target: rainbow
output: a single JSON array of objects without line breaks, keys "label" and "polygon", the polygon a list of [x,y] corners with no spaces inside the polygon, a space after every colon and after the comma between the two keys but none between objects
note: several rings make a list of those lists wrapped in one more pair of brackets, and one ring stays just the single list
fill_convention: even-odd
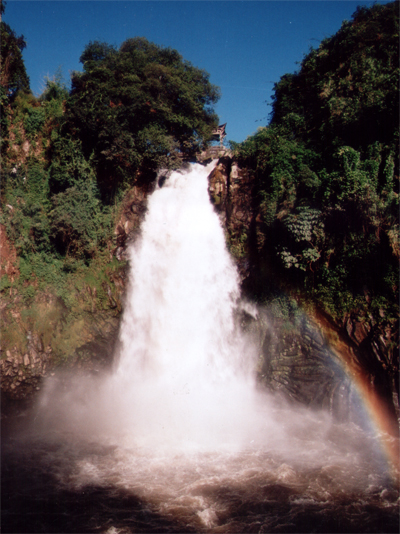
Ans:
[{"label": "rainbow", "polygon": [[400,453],[399,426],[393,415],[380,397],[373,390],[370,382],[366,373],[357,365],[355,356],[350,346],[341,337],[339,330],[333,327],[323,315],[314,313],[314,319],[323,332],[330,345],[330,349],[335,353],[342,365],[344,371],[354,384],[372,425],[378,435],[382,451],[387,461],[393,479],[399,482],[400,478]]}]

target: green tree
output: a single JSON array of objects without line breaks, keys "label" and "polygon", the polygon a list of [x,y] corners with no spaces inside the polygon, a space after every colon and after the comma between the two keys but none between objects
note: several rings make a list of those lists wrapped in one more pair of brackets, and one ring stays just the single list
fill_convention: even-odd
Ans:
[{"label": "green tree", "polygon": [[399,69],[399,2],[393,2],[385,5],[376,4],[370,8],[358,7],[351,20],[343,22],[342,27],[335,35],[322,41],[317,49],[313,49],[304,57],[299,72],[285,75],[275,86],[272,117],[272,123],[280,123],[289,112],[301,115],[305,122],[304,132],[327,157],[332,144],[337,148],[344,145],[351,146],[357,150],[365,150],[369,145],[377,140],[393,147],[397,146],[399,105],[398,93]]},{"label": "green tree", "polygon": [[0,84],[6,91],[7,95],[10,99],[15,96],[16,92],[19,90],[29,91],[29,81],[22,56],[22,51],[27,46],[23,35],[17,36],[14,30],[11,29],[9,25],[2,21],[0,23],[0,32],[1,36],[0,43]]},{"label": "green tree", "polygon": [[397,157],[399,56],[398,49],[398,1],[381,6],[377,4],[369,8],[358,8],[349,22],[344,22],[337,34],[325,40],[304,58],[297,73],[284,75],[275,86],[271,123],[241,144],[233,147],[243,164],[253,169],[255,177],[255,204],[259,206],[265,239],[260,258],[265,258],[285,280],[290,280],[338,317],[365,300],[364,295],[367,290],[372,302],[384,302],[392,315],[397,306],[398,284],[394,282],[393,273],[398,272],[398,161]]},{"label": "green tree", "polygon": [[105,43],[91,42],[85,49],[80,59],[83,64],[83,72],[75,72],[72,77],[72,92],[67,104],[66,129],[81,140],[85,157],[92,156],[102,190],[123,179],[132,180],[140,167],[154,168],[172,161],[178,152],[194,153],[210,138],[212,130],[218,122],[213,107],[219,97],[219,89],[210,83],[208,74],[186,62],[176,50],[161,47],[149,42],[144,38],[134,38],[126,40],[118,49]]},{"label": "green tree", "polygon": [[5,2],[1,0],[0,5],[0,125],[1,129],[0,142],[0,146],[2,154],[7,149],[8,141],[9,114],[10,112],[9,105],[19,90],[29,92],[29,81],[22,56],[22,51],[27,46],[23,35],[17,36],[14,30],[2,20],[2,16],[5,10]]}]

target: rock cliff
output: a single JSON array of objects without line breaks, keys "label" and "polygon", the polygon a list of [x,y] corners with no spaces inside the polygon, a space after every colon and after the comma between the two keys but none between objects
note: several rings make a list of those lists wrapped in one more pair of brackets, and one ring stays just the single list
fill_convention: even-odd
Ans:
[{"label": "rock cliff", "polygon": [[271,390],[278,391],[294,401],[314,407],[327,407],[340,419],[357,419],[360,399],[356,386],[362,381],[365,395],[374,396],[382,406],[392,432],[396,434],[400,412],[395,361],[397,340],[390,324],[377,326],[359,310],[345,316],[339,321],[316,307],[308,305],[308,312],[304,314],[295,299],[290,296],[290,287],[280,291],[278,283],[269,269],[268,259],[259,254],[263,246],[262,220],[252,177],[248,170],[239,168],[236,162],[229,155],[220,159],[209,180],[210,197],[220,217],[226,233],[228,246],[237,263],[241,276],[244,293],[257,302],[259,293],[266,294],[265,286],[269,286],[269,297],[259,307],[258,321],[251,320],[248,326],[258,336],[260,349],[259,374],[260,381]]},{"label": "rock cliff", "polygon": [[[260,286],[272,286],[271,299],[258,303],[258,319],[243,316],[243,326],[252,332],[258,341],[259,351],[258,375],[260,384],[292,400],[315,408],[327,407],[340,419],[357,418],[359,397],[355,388],[356,378],[362,375],[368,389],[380,398],[393,422],[399,416],[398,387],[393,371],[395,338],[389,326],[385,329],[377,328],[369,318],[356,313],[343,317],[341,323],[314,308],[307,315],[289,293],[279,290],[277,282],[271,277],[265,259],[260,263],[260,251],[263,245],[262,219],[259,212],[252,175],[248,170],[240,168],[231,155],[224,155],[219,160],[209,179],[209,194],[225,230],[227,245],[238,266],[244,294],[257,302]],[[2,393],[9,399],[25,399],[41,388],[41,381],[60,364],[55,357],[55,345],[69,343],[74,347],[73,354],[67,365],[90,372],[97,372],[111,364],[112,348],[118,335],[118,325],[125,285],[124,263],[127,243],[137,234],[146,209],[147,197],[155,188],[158,179],[155,175],[151,181],[147,177],[127,192],[121,203],[118,217],[115,224],[115,247],[109,253],[120,261],[120,266],[96,287],[87,282],[80,293],[80,306],[89,307],[85,316],[75,320],[68,316],[63,301],[43,292],[38,301],[31,304],[31,315],[18,296],[1,309],[3,320],[18,334],[15,339],[3,339],[4,354],[0,362],[2,377]],[[9,277],[18,276],[17,255],[11,244],[7,240],[4,229],[0,227],[2,257],[1,268]],[[105,308],[98,309],[99,292],[104,293]],[[31,316],[45,318],[42,323]]]}]

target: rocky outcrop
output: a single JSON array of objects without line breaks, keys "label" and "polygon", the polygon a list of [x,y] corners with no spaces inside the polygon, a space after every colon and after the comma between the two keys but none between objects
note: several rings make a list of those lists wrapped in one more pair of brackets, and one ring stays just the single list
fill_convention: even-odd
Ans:
[{"label": "rocky outcrop", "polygon": [[1,386],[3,394],[14,400],[21,400],[31,396],[35,391],[40,390],[42,378],[46,376],[51,370],[52,365],[51,360],[52,350],[51,346],[44,347],[38,335],[28,331],[27,338],[27,345],[26,349],[23,353],[16,347],[6,351],[5,357],[0,360]]},{"label": "rocky outcrop", "polygon": [[279,317],[269,308],[260,308],[257,319],[249,328],[256,334],[259,344],[260,356],[258,370],[259,382],[269,390],[281,395],[293,402],[301,404],[316,409],[328,409],[337,420],[343,421],[356,420],[360,417],[359,410],[359,394],[349,375],[345,371],[345,367],[338,355],[332,348],[325,334],[314,321],[299,310],[296,317],[290,320]]},{"label": "rocky outcrop", "polygon": [[156,177],[150,182],[144,181],[132,187],[125,196],[122,202],[119,218],[114,231],[116,238],[117,247],[114,249],[113,253],[119,260],[127,258],[125,253],[127,242],[135,236],[139,230],[141,222],[147,209],[147,196],[153,192],[156,185]]},{"label": "rocky outcrop", "polygon": [[217,165],[209,177],[209,190],[210,198],[220,218],[226,233],[227,245],[237,264],[242,280],[249,278],[252,256],[252,244],[255,238],[256,226],[256,212],[253,205],[253,178],[247,170],[239,168],[237,162],[229,156],[220,157]]},{"label": "rocky outcrop", "polygon": [[[13,282],[15,278],[19,276],[18,261],[17,256],[17,252],[15,248],[10,242],[7,237],[5,226],[2,224],[0,224],[0,277],[6,275],[11,282]],[[4,206],[8,211],[12,212],[14,211],[14,207],[10,205]]]},{"label": "rocky outcrop", "polygon": [[[395,325],[385,323],[382,309],[380,325],[375,324],[372,318],[356,310],[343,318],[340,324],[323,312],[315,312],[311,318],[303,315],[300,322],[284,320],[264,308],[260,308],[258,320],[250,327],[257,332],[260,346],[259,379],[264,385],[275,392],[279,392],[294,401],[314,407],[328,407],[339,419],[348,418],[357,419],[359,410],[359,395],[355,386],[356,378],[361,377],[371,395],[375,395],[390,420],[400,420],[399,397],[399,383],[397,357],[398,335]],[[243,288],[254,297],[260,284],[269,284],[268,275],[259,260],[264,238],[261,228],[262,218],[257,205],[253,176],[245,169],[241,169],[231,156],[223,156],[209,178],[209,194],[226,232],[228,247],[237,263],[241,277]],[[279,291],[276,283],[273,292]]]},{"label": "rocky outcrop", "polygon": [[88,373],[100,373],[112,364],[113,347],[116,342],[119,325],[118,312],[113,310],[108,311],[95,309],[81,316],[74,317],[67,309],[61,300],[50,294],[40,293],[28,308],[16,295],[10,308],[2,310],[2,349],[0,363],[2,403],[2,412],[9,402],[30,399],[42,386],[42,380],[60,366],[69,367]]},{"label": "rocky outcrop", "polygon": [[395,325],[383,320],[378,326],[371,315],[366,315],[362,310],[356,310],[351,313],[345,315],[340,324],[327,314],[321,311],[317,312],[315,316],[316,322],[329,340],[331,346],[335,348],[342,356],[350,373],[364,385],[364,394],[375,398],[385,419],[393,434],[397,435],[400,418],[399,399],[398,343],[398,332]]},{"label": "rocky outcrop", "polygon": [[[277,307],[274,302],[270,305],[256,306],[257,313],[242,319],[242,326],[257,343],[259,357],[257,369],[258,382],[264,387],[287,400],[316,409],[326,409],[339,421],[351,421],[362,425],[368,423],[371,414],[367,415],[365,403],[379,414],[381,429],[396,437],[398,432],[397,415],[398,397],[392,395],[394,377],[391,372],[381,373],[373,364],[373,359],[368,363],[366,354],[362,346],[353,344],[341,328],[335,328],[328,317],[303,313],[292,298],[286,296],[286,301]],[[293,308],[289,314],[285,313],[288,307]]]}]

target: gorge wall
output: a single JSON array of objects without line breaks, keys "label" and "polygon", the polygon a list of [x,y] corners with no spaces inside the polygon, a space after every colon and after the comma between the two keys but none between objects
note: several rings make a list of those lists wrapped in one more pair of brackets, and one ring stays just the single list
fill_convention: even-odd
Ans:
[{"label": "gorge wall", "polygon": [[294,401],[317,407],[327,407],[340,419],[357,419],[359,410],[360,394],[376,398],[389,422],[388,427],[391,432],[397,433],[399,414],[398,380],[395,362],[397,341],[396,331],[389,326],[377,327],[372,316],[366,317],[356,309],[340,318],[333,318],[321,307],[300,301],[298,293],[294,299],[287,285],[282,284],[282,290],[267,256],[263,255],[264,236],[262,219],[253,178],[247,169],[240,169],[232,157],[226,156],[221,159],[210,177],[210,196],[225,228],[228,246],[237,263],[242,280],[243,291],[250,299],[258,301],[260,293],[264,297],[260,303],[258,321],[247,319],[247,326],[255,331],[259,339],[260,359],[258,372],[260,381],[270,389],[280,392]]},{"label": "gorge wall", "polygon": [[[268,259],[261,255],[264,238],[262,223],[251,173],[240,167],[230,154],[221,157],[209,178],[209,194],[224,227],[227,245],[238,266],[244,294],[250,300],[257,303],[258,313],[257,320],[244,312],[241,318],[242,326],[256,337],[259,349],[257,373],[260,384],[294,402],[317,408],[328,408],[339,420],[358,419],[359,395],[356,385],[361,380],[370,393],[376,395],[383,403],[394,430],[399,413],[398,395],[392,369],[386,364],[394,332],[377,330],[372,322],[357,316],[357,311],[342,318],[340,323],[315,307],[304,312],[302,304],[281,289],[269,268]],[[85,319],[74,320],[73,315],[62,300],[44,292],[31,306],[31,310],[22,310],[21,297],[15,294],[14,307],[5,316],[11,330],[16,329],[23,342],[18,343],[10,337],[3,339],[5,353],[1,361],[3,409],[10,400],[29,401],[41,387],[43,378],[54,372],[56,367],[73,367],[75,372],[98,373],[112,365],[112,353],[118,334],[119,320],[126,284],[125,252],[127,243],[137,235],[146,209],[147,197],[154,189],[157,182],[153,179],[140,181],[126,194],[121,204],[114,232],[114,246],[109,256],[115,258],[117,266],[107,279],[96,286],[88,282],[82,289],[80,297],[89,310]],[[18,276],[17,255],[2,229],[1,237],[2,257],[2,270],[10,276]],[[73,356],[66,362],[57,361],[55,342],[74,345]],[[99,291],[104,293],[105,307],[98,307]]]}]

